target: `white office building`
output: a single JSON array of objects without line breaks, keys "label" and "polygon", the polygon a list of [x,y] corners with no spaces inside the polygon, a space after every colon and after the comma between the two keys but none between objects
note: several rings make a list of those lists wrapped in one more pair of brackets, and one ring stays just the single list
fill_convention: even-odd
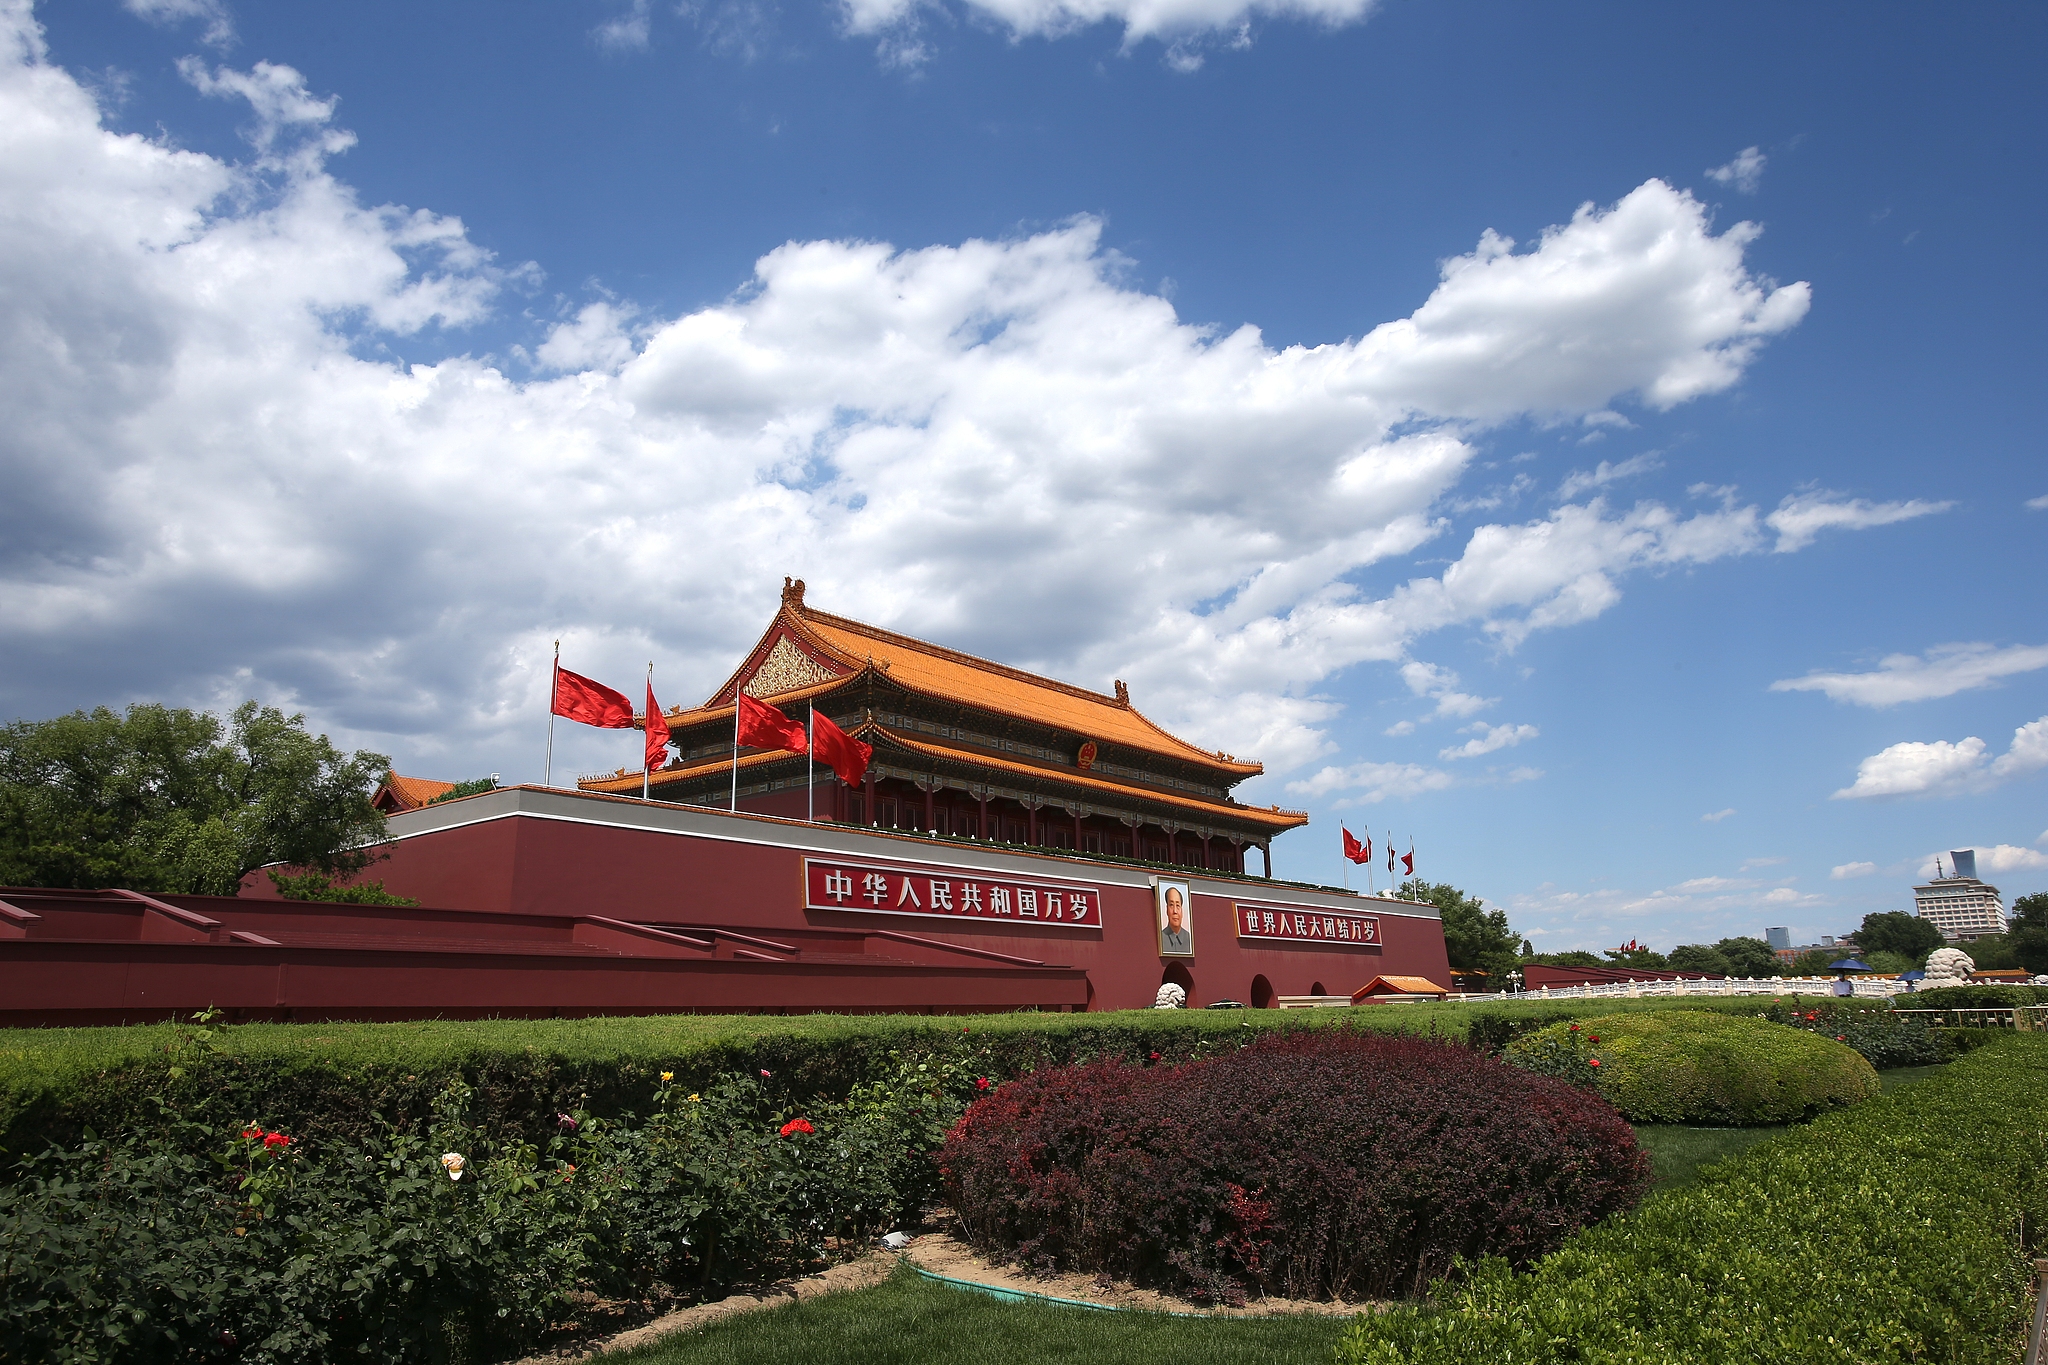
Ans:
[{"label": "white office building", "polygon": [[[2004,933],[2007,925],[1999,889],[1977,880],[1973,850],[1951,851],[1947,875],[1938,875],[1930,883],[1914,887],[1917,916],[1933,923],[1949,943],[1968,942],[1987,935]],[[1944,870],[1937,858],[1937,873]]]}]

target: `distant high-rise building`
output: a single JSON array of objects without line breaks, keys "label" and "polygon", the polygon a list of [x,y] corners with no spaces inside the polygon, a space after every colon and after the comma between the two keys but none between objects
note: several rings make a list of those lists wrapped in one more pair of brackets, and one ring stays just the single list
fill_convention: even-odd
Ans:
[{"label": "distant high-rise building", "polygon": [[1766,928],[1766,941],[1773,950],[1785,950],[1791,947],[1791,937],[1789,928],[1785,927]]},{"label": "distant high-rise building", "polygon": [[2004,911],[1999,889],[1977,880],[1973,849],[1950,852],[1950,875],[1935,877],[1930,883],[1914,887],[1916,914],[1934,924],[1949,942],[1968,942],[1987,935],[2003,933],[2006,927]]}]

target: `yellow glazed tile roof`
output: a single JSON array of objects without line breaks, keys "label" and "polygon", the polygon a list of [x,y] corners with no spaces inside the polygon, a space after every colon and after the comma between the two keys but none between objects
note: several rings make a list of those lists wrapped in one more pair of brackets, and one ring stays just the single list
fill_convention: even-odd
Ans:
[{"label": "yellow glazed tile roof", "polygon": [[898,688],[1041,724],[1083,738],[1174,758],[1238,779],[1263,773],[1262,764],[1202,749],[1162,729],[1131,706],[1120,684],[1117,696],[1106,695],[811,608],[804,603],[802,581],[786,581],[780,610],[748,657],[702,707],[668,713],[671,726],[699,725],[732,713],[731,697],[778,634],[793,637],[811,652],[845,671],[843,676],[772,694],[768,699],[782,705],[839,692],[871,667]]},{"label": "yellow glazed tile roof", "polygon": [[382,785],[394,796],[401,809],[412,809],[425,805],[434,798],[453,790],[456,783],[402,776],[392,772],[387,774]]},{"label": "yellow glazed tile roof", "polygon": [[1200,749],[1157,726],[1125,701],[795,604],[785,611],[805,633],[854,668],[872,659],[895,684],[911,690],[1042,723],[1088,738],[1176,758],[1246,777],[1263,771],[1262,765],[1231,759]]}]

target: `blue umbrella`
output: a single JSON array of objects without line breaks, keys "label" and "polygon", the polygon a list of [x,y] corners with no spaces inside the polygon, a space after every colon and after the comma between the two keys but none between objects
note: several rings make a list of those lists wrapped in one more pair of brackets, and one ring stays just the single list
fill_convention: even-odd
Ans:
[{"label": "blue umbrella", "polygon": [[1871,971],[1875,969],[1853,958],[1846,958],[1830,964],[1828,970],[1841,971]]}]

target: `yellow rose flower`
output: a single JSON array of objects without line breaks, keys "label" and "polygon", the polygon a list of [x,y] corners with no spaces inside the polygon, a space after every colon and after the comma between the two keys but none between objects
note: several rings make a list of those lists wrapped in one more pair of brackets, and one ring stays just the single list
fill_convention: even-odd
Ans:
[{"label": "yellow rose flower", "polygon": [[660,1072],[660,1078],[662,1082],[667,1083],[673,1081],[674,1077],[674,1073],[669,1071]]}]

